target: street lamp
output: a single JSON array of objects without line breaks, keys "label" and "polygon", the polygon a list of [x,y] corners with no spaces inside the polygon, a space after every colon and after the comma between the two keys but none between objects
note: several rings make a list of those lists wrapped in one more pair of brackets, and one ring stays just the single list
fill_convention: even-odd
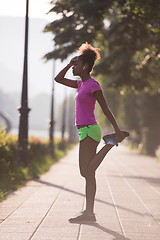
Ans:
[{"label": "street lamp", "polygon": [[[53,79],[52,88],[51,101],[51,110],[50,114],[51,112],[50,120],[49,125],[50,123],[49,132],[49,150],[51,155],[54,156],[55,152],[54,149],[55,151],[54,140],[54,127],[55,123],[54,118],[54,93],[55,83]],[[55,61],[54,59],[53,66],[53,78],[55,77]]]},{"label": "street lamp", "polygon": [[67,91],[65,88],[64,92],[65,90],[65,95],[64,93],[65,96],[63,104],[62,120],[62,142],[64,146],[64,136],[66,128],[66,114],[67,100]]},{"label": "street lamp", "polygon": [[26,0],[26,8],[25,27],[25,36],[24,53],[24,57],[23,76],[22,90],[21,99],[21,105],[19,109],[18,109],[20,113],[19,131],[18,140],[18,160],[20,160],[24,165],[28,165],[28,114],[30,110],[28,107],[28,21],[28,14],[29,4],[29,0]]}]

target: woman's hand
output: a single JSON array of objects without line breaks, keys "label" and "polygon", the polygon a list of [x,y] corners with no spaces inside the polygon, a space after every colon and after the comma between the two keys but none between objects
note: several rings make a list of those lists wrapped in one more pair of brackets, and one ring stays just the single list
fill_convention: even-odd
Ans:
[{"label": "woman's hand", "polygon": [[116,131],[116,138],[117,142],[122,142],[122,140],[126,137],[124,135],[120,130],[120,129]]},{"label": "woman's hand", "polygon": [[69,65],[73,66],[78,59],[78,56],[77,56],[73,58],[72,58],[69,64]]}]

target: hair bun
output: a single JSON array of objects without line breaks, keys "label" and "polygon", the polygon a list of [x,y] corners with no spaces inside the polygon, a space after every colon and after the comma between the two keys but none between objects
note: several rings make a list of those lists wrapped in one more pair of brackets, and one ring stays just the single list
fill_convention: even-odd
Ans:
[{"label": "hair bun", "polygon": [[86,43],[82,44],[79,49],[80,55],[83,55],[84,58],[87,58],[95,62],[96,60],[100,59],[100,55],[98,51],[100,49],[92,47],[87,41]]}]

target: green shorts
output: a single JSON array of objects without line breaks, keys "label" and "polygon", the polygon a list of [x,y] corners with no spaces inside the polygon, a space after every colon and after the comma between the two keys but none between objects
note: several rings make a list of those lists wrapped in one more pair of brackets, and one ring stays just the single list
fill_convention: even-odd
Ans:
[{"label": "green shorts", "polygon": [[88,136],[94,140],[98,142],[102,141],[101,140],[101,129],[99,125],[100,124],[95,124],[97,125],[89,125],[78,129],[79,136],[79,140],[81,141],[87,137]]}]

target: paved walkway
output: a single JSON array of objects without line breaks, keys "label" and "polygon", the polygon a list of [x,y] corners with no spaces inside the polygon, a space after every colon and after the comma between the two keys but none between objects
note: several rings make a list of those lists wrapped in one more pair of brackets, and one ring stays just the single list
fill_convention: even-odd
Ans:
[{"label": "paved walkway", "polygon": [[49,172],[43,175],[39,180],[31,181],[24,187],[10,195],[7,200],[0,203],[0,240],[90,240],[120,240],[124,239],[131,240],[160,240],[160,164],[157,163],[154,158],[140,155],[122,146],[113,148],[97,171],[97,192],[95,206],[95,210],[97,218],[97,223],[93,224],[69,224],[68,219],[76,214],[84,208],[85,197],[84,194],[84,179],[80,176],[78,168],[78,146],[71,150],[66,157],[52,167]]}]

